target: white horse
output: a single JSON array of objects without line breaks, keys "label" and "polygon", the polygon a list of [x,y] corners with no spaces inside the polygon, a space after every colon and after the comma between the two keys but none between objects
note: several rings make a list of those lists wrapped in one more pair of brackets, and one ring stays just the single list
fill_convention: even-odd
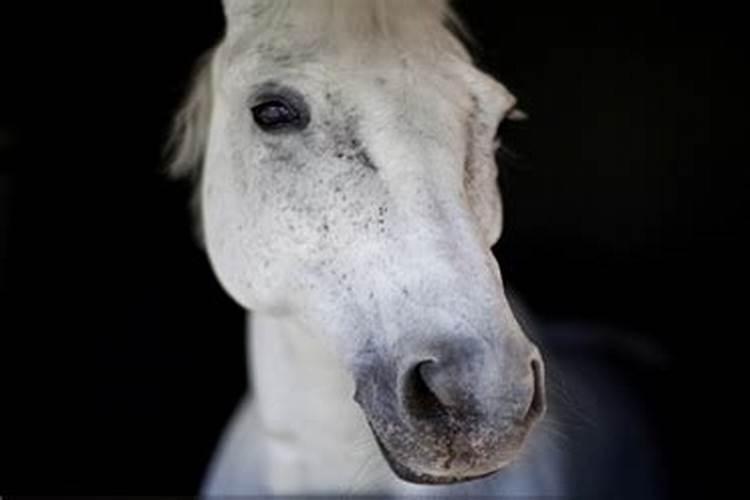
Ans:
[{"label": "white horse", "polygon": [[213,461],[204,486],[206,494],[383,493],[454,494],[461,491],[501,494],[562,494],[563,486],[558,447],[536,423],[545,412],[544,364],[537,348],[526,338],[506,300],[499,268],[490,250],[501,234],[502,220],[494,157],[498,124],[514,112],[515,99],[501,84],[476,68],[455,33],[458,23],[443,0],[224,0],[227,34],[204,64],[180,117],[173,174],[197,177],[202,236],[215,272],[226,291],[251,313],[248,325],[252,392],[238,410]]}]

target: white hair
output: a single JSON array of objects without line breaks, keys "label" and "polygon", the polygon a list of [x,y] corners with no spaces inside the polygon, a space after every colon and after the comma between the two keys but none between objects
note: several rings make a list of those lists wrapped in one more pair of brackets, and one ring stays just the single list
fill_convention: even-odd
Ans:
[{"label": "white hair", "polygon": [[256,42],[270,35],[288,37],[290,29],[315,33],[320,43],[331,43],[346,47],[348,43],[357,39],[365,42],[373,48],[377,46],[394,46],[405,51],[428,51],[437,55],[452,55],[469,62],[470,58],[459,37],[466,41],[471,39],[447,0],[224,0],[227,19],[227,36],[215,47],[202,56],[198,62],[190,90],[176,115],[168,147],[171,155],[167,170],[175,178],[188,177],[199,183],[212,112],[214,65],[218,48],[235,33],[240,32],[244,40],[249,36]]}]

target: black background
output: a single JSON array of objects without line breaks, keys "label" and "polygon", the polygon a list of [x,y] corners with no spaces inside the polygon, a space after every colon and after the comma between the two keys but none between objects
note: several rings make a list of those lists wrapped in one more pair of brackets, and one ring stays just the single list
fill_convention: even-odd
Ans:
[{"label": "black background", "polygon": [[[160,2],[4,3],[0,11],[1,88],[0,97],[0,273],[3,387],[0,493],[194,494],[216,438],[244,388],[243,312],[221,291],[192,235],[187,203],[190,186],[165,180],[163,148],[172,114],[182,96],[195,58],[220,38],[224,26],[219,2]],[[505,277],[543,321],[581,320],[621,328],[661,353],[658,367],[633,372],[659,433],[675,492],[694,491],[712,465],[698,458],[708,454],[719,430],[708,419],[723,416],[734,400],[720,380],[730,379],[720,342],[747,330],[732,318],[745,298],[733,289],[742,279],[746,160],[740,149],[745,130],[741,16],[718,3],[697,7],[675,2],[611,2],[550,5],[476,1],[458,4],[476,38],[479,65],[506,83],[532,118],[524,134],[509,133],[509,147],[526,155],[526,160],[506,167],[501,178],[507,225],[497,251]]]}]

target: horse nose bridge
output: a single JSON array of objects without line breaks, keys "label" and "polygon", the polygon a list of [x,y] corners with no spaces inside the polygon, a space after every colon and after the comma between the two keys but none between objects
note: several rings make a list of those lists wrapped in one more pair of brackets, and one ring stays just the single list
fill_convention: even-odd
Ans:
[{"label": "horse nose bridge", "polygon": [[399,325],[394,336],[404,338],[425,334],[452,335],[463,337],[487,338],[509,335],[521,331],[505,297],[502,280],[497,264],[490,253],[479,248],[469,249],[443,245],[439,242],[415,238],[401,243],[405,245],[405,253],[393,258],[376,272],[381,274],[380,285],[376,293],[383,308],[391,313],[390,318]]},{"label": "horse nose bridge", "polygon": [[457,183],[452,180],[449,182],[437,172],[421,171],[398,180],[392,188],[392,202],[395,206],[396,222],[400,227],[403,234],[410,234],[447,245],[457,245],[465,248],[482,243],[477,220],[462,190],[456,188]]},{"label": "horse nose bridge", "polygon": [[481,237],[472,230],[453,220],[419,220],[403,229],[399,244],[402,252],[398,267],[409,268],[409,273],[396,272],[405,282],[417,276],[420,282],[449,291],[455,296],[463,294],[468,297],[483,293],[502,294],[502,282],[498,266],[489,247],[485,246]]}]

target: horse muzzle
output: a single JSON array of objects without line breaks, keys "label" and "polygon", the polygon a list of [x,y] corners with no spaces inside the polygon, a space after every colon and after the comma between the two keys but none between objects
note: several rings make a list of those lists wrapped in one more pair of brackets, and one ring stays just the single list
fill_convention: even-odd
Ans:
[{"label": "horse muzzle", "polygon": [[482,339],[441,339],[398,348],[402,355],[390,356],[369,351],[366,361],[356,367],[355,374],[356,391],[354,399],[362,407],[384,457],[396,475],[409,482],[431,484],[451,483],[483,477],[500,469],[517,456],[532,426],[545,412],[543,363],[537,349],[520,334],[511,337],[489,341]]}]

